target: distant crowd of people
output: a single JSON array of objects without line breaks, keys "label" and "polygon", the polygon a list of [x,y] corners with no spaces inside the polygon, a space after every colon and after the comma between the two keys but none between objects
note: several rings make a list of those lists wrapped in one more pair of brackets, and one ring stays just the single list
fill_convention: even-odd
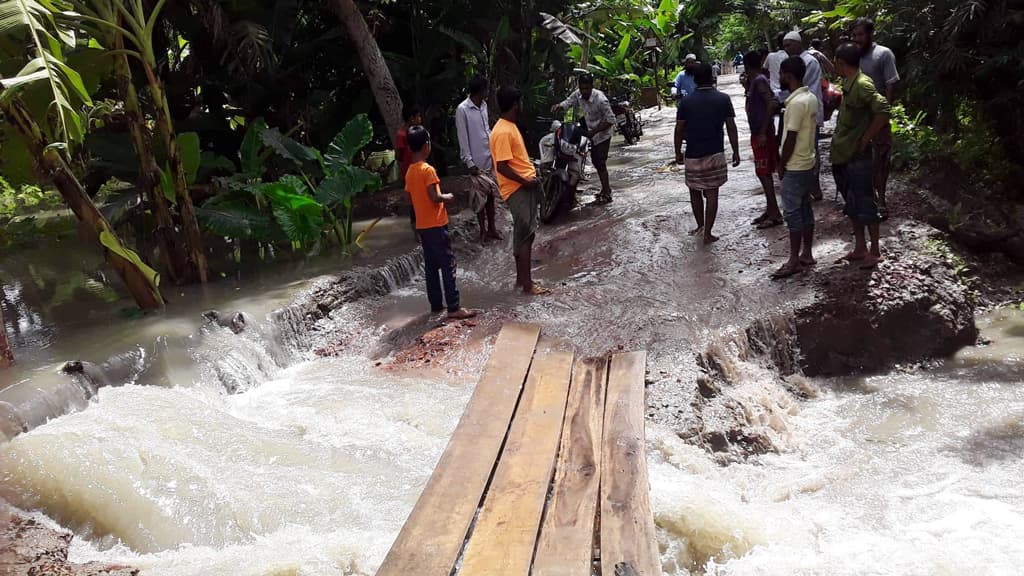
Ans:
[{"label": "distant crowd of people", "polygon": [[[785,224],[789,230],[790,258],[771,276],[784,279],[814,265],[814,201],[822,198],[820,141],[824,124],[837,108],[839,114],[831,145],[831,161],[836,185],[845,202],[844,211],[853,224],[856,242],[844,259],[869,269],[882,260],[878,224],[887,216],[886,193],[892,139],[889,127],[890,106],[899,78],[892,52],[874,42],[874,22],[862,18],[853,25],[850,41],[843,42],[829,59],[816,40],[806,47],[799,31],[779,34],[776,52],[749,52],[743,58],[747,115],[756,172],[765,193],[766,211],[751,223],[761,229]],[[529,296],[549,293],[532,279],[532,249],[539,223],[541,183],[518,126],[522,109],[522,93],[514,87],[503,87],[495,94],[501,117],[491,126],[488,108],[490,89],[487,79],[475,78],[468,85],[468,97],[457,108],[455,118],[461,156],[471,183],[469,190],[470,207],[478,216],[481,242],[503,239],[495,224],[496,198],[503,199],[513,219],[512,240],[517,287]],[[714,244],[719,190],[728,180],[729,165],[738,166],[741,160],[734,108],[730,97],[716,89],[718,65],[702,63],[691,53],[673,86],[678,102],[674,146],[677,162],[683,165],[696,227],[690,235],[702,235],[705,244]],[[456,266],[449,233],[446,206],[454,197],[442,191],[437,171],[427,161],[431,153],[430,135],[415,107],[404,113],[406,125],[398,135],[396,154],[413,209],[411,221],[424,252],[428,301],[434,314],[446,311],[449,319],[470,318],[477,313],[462,308],[456,282]],[[601,185],[595,204],[611,202],[612,194],[606,164],[615,117],[607,98],[585,74],[572,94],[551,109],[556,112],[570,107],[582,108]],[[781,207],[776,197],[774,174],[781,179]],[[731,162],[725,156],[725,132],[731,144]],[[841,84],[841,94],[828,80]]]},{"label": "distant crowd of people", "polygon": [[[888,215],[886,195],[892,144],[889,115],[899,77],[892,51],[874,42],[874,21],[859,18],[852,26],[850,38],[836,48],[833,59],[827,56],[816,39],[807,47],[799,31],[779,34],[775,52],[750,52],[743,57],[746,107],[756,171],[766,196],[766,210],[752,224],[762,229],[786,224],[790,234],[790,258],[772,276],[786,278],[814,265],[814,201],[822,199],[820,142],[825,121],[838,109],[839,114],[831,146],[831,161],[836,185],[845,202],[844,211],[853,224],[856,245],[844,258],[865,268],[873,268],[883,259],[879,243],[879,225]],[[728,170],[723,137],[726,127],[732,148],[732,166],[740,164],[739,146],[731,99],[715,89],[713,69],[689,54],[675,86],[679,97],[675,145],[678,162],[683,163],[697,227],[692,234],[701,234],[708,245],[718,239],[713,233],[720,187],[727,181]],[[781,209],[776,197],[774,173],[781,179]],[[841,85],[841,93],[828,80],[834,79]]]}]

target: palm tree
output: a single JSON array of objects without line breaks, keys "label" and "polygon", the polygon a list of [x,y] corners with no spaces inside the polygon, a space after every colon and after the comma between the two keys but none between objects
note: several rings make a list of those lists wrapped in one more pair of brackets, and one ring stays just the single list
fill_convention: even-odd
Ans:
[{"label": "palm tree", "polygon": [[332,0],[332,6],[348,32],[350,39],[355,45],[361,61],[364,72],[369,79],[370,85],[379,109],[386,123],[392,144],[396,143],[397,134],[403,123],[402,114],[402,100],[383,55],[362,14],[353,0]]}]

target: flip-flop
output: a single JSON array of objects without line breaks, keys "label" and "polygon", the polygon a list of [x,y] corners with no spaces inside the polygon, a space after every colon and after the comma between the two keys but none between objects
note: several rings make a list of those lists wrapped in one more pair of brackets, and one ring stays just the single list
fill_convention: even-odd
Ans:
[{"label": "flip-flop", "polygon": [[760,224],[769,218],[769,215],[766,213],[760,216],[751,222],[751,225],[755,225],[755,226]]},{"label": "flip-flop", "polygon": [[804,260],[801,259],[800,262],[801,266],[808,267],[813,267],[817,265],[817,261],[815,260],[808,261]]},{"label": "flip-flop", "polygon": [[784,224],[784,220],[779,218],[768,218],[763,221],[757,225],[757,229],[763,230],[773,228]]},{"label": "flip-flop", "polygon": [[791,265],[787,263],[771,274],[771,279],[776,280],[787,278],[796,275],[802,271],[801,265]]},{"label": "flip-flop", "polygon": [[842,257],[841,262],[845,261],[846,262],[860,262],[866,259],[867,255],[859,256],[855,256],[853,252],[851,252]]}]

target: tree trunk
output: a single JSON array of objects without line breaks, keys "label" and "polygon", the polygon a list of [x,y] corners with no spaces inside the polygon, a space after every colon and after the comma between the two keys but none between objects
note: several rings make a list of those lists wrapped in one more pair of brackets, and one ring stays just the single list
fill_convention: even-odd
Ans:
[{"label": "tree trunk", "polygon": [[[116,237],[112,229],[68,166],[57,149],[47,147],[47,143],[38,126],[18,100],[14,99],[4,104],[4,112],[23,137],[33,157],[37,159],[37,168],[41,175],[51,181],[79,220],[99,243],[100,234],[105,231]],[[119,275],[140,308],[145,309],[158,309],[164,306],[163,298],[139,267],[129,260],[103,246],[105,259]]]},{"label": "tree trunk", "polygon": [[2,306],[0,306],[0,369],[9,367],[14,364],[14,357],[9,342],[6,331],[6,325],[4,319]]},{"label": "tree trunk", "polygon": [[177,139],[170,113],[169,105],[162,82],[158,79],[149,60],[144,58],[143,65],[147,78],[157,118],[157,127],[162,137],[166,152],[170,174],[176,192],[181,217],[189,249],[189,254],[193,268],[201,283],[206,283],[208,269],[206,257],[184,167],[177,144]]},{"label": "tree trunk", "polygon": [[392,144],[395,145],[398,132],[403,124],[402,113],[403,103],[383,55],[364,18],[353,0],[332,0],[333,6],[339,18],[347,29],[350,39],[354,43],[359,54],[363,69],[368,78],[379,109],[386,123]]},{"label": "tree trunk", "polygon": [[[150,203],[157,222],[156,235],[165,271],[173,283],[184,283],[190,276],[187,249],[179,243],[179,239],[168,203],[160,184],[159,169],[148,136],[148,131],[132,78],[127,56],[123,54],[116,58],[115,65],[119,90],[122,96],[129,129],[139,164],[139,186],[143,191]],[[124,42],[119,35],[119,41]]]}]

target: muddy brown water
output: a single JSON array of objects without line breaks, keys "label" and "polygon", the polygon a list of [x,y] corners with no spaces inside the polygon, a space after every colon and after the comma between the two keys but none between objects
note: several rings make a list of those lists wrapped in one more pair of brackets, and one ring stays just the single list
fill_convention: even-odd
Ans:
[{"label": "muddy brown water", "polygon": [[[648,348],[651,373],[675,376],[680,387],[694,385],[696,355],[730,331],[814,297],[808,277],[777,284],[766,279],[786,253],[785,230],[756,231],[748,224],[764,207],[753,168],[738,85],[725,82],[739,115],[743,161],[723,190],[717,232],[723,239],[709,248],[684,233],[693,226],[682,172],[671,166],[672,110],[648,111],[645,137],[637,146],[613,146],[612,168],[617,200],[609,207],[576,209],[565,223],[542,229],[536,252],[536,276],[556,292],[549,298],[529,299],[515,294],[508,245],[462,252],[459,277],[464,304],[486,312],[463,345],[439,366],[386,370],[376,364],[429,325],[421,279],[379,297],[361,300],[334,312],[316,338],[344,341],[333,358],[313,358],[310,340],[282,352],[266,316],[307,284],[311,269],[293,271],[246,290],[200,298],[162,317],[70,328],[60,319],[37,322],[52,331],[38,350],[20,347],[21,367],[9,377],[28,389],[50,377],[59,362],[76,357],[97,361],[126,350],[150,350],[155,340],[171,341],[158,382],[101,389],[90,407],[56,419],[0,447],[0,497],[77,533],[71,559],[129,563],[155,575],[372,574],[384,557],[457,422],[499,323],[510,320],[539,322],[550,337],[568,339],[580,354],[599,354],[620,348]],[[1024,315],[1003,310],[983,319],[984,334],[993,343],[929,369],[813,383],[822,391],[814,400],[789,402],[772,423],[783,451],[724,466],[656,421],[648,424],[652,497],[665,573],[730,575],[1017,574],[1024,563],[1024,386]],[[198,312],[207,307],[244,310],[255,327],[240,338],[225,331],[201,331]],[[409,248],[397,218],[367,264]],[[818,258],[829,263],[845,252],[848,238],[838,231],[821,238]],[[772,396],[769,373],[737,360],[734,371]],[[225,394],[223,372],[247,373],[238,394]],[[672,402],[672,389],[651,390],[656,401]],[[835,211],[828,199],[817,210]]]}]

